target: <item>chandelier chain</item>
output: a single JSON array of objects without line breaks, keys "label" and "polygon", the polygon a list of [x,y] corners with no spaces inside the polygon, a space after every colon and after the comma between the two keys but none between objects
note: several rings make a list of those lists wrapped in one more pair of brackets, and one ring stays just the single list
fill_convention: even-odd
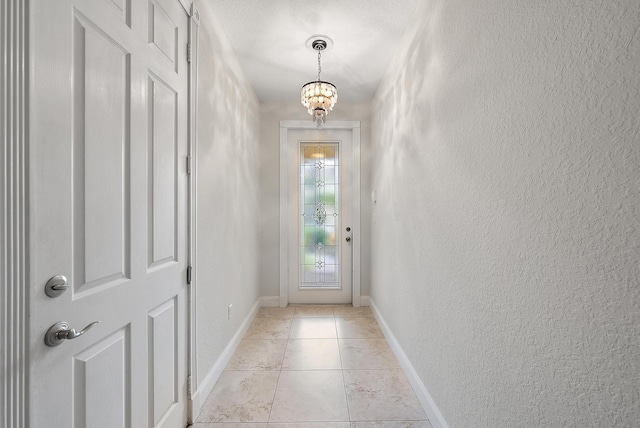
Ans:
[{"label": "chandelier chain", "polygon": [[321,50],[318,50],[318,76],[317,80],[320,81],[321,67]]}]

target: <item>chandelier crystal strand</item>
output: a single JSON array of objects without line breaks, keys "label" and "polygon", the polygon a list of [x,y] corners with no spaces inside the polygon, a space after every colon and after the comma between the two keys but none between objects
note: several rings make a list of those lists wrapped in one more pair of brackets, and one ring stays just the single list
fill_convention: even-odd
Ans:
[{"label": "chandelier crystal strand", "polygon": [[301,92],[301,103],[308,109],[308,113],[312,116],[315,123],[320,127],[326,121],[326,117],[333,108],[337,100],[337,89],[332,83],[326,82],[321,80],[321,53],[327,46],[326,42],[322,40],[315,40],[312,45],[313,49],[318,52],[318,72],[317,81],[308,83],[303,86]]}]

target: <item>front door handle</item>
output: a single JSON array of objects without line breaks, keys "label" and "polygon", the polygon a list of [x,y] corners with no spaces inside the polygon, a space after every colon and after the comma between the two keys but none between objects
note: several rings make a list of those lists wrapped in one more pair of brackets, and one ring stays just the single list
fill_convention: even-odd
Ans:
[{"label": "front door handle", "polygon": [[60,345],[65,340],[72,340],[84,334],[100,322],[101,321],[96,321],[89,324],[85,328],[78,332],[75,328],[71,328],[67,322],[62,321],[51,326],[45,335],[45,343],[47,346],[54,347]]}]

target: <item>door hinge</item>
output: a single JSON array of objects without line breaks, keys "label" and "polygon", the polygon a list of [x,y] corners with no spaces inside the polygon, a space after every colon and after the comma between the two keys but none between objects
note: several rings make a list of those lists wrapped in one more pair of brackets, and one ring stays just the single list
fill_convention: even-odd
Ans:
[{"label": "door hinge", "polygon": [[188,266],[187,268],[186,281],[187,285],[190,285],[192,280],[192,266]]},{"label": "door hinge", "polygon": [[188,397],[192,398],[192,377],[190,374],[187,378],[187,393]]},{"label": "door hinge", "polygon": [[192,47],[191,43],[187,43],[187,62],[190,63],[191,63],[192,57]]},{"label": "door hinge", "polygon": [[186,159],[186,170],[187,174],[191,174],[191,156],[187,156]]}]

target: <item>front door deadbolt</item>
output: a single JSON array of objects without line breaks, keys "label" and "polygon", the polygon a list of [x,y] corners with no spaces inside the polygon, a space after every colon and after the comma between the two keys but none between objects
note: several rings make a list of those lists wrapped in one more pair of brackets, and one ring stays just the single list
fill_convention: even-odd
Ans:
[{"label": "front door deadbolt", "polygon": [[68,287],[68,282],[67,278],[63,275],[56,275],[48,280],[45,286],[45,291],[46,295],[52,298],[55,298],[63,294],[67,291]]}]

